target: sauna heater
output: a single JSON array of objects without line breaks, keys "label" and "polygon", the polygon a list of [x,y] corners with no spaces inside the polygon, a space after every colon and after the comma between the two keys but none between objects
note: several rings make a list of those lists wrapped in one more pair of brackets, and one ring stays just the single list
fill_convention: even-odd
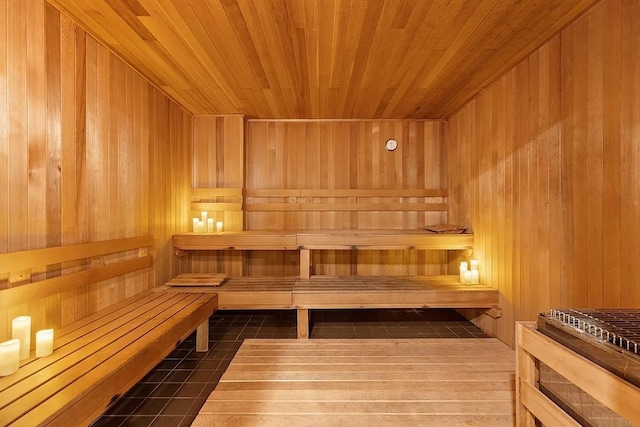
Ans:
[{"label": "sauna heater", "polygon": [[[540,314],[538,318],[538,330],[554,340],[640,388],[640,309],[597,310],[593,309],[552,309],[550,313]],[[625,427],[633,425],[619,416],[547,366],[541,363],[539,368],[540,376],[540,390],[582,425],[589,427]]]}]

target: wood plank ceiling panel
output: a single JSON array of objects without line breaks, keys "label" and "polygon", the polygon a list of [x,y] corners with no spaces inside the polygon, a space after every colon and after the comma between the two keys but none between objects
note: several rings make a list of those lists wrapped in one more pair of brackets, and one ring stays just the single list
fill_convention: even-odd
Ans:
[{"label": "wood plank ceiling panel", "polygon": [[53,5],[69,15],[147,77],[157,86],[194,114],[242,113],[252,118],[330,118],[334,119],[421,118],[447,118],[472,97],[594,4],[598,0],[566,0],[561,2],[496,0],[455,1],[447,0],[47,0]]}]

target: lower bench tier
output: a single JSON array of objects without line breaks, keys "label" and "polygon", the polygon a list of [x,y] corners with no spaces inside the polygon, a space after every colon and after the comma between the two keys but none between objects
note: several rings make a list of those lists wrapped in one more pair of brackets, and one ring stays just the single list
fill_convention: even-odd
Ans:
[{"label": "lower bench tier", "polygon": [[300,279],[296,277],[248,277],[232,278],[219,287],[207,287],[206,291],[218,294],[218,309],[297,309],[299,338],[308,338],[308,309],[398,308],[492,308],[498,306],[499,292],[486,285],[468,285],[460,283],[457,276],[441,276],[417,276],[395,277],[367,276],[347,276],[339,277],[315,276],[309,279]]}]

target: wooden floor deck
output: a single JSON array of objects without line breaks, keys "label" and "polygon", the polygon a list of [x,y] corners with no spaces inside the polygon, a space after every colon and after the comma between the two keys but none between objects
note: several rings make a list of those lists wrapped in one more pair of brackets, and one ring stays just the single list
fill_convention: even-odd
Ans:
[{"label": "wooden floor deck", "polygon": [[196,418],[192,426],[328,426],[412,426],[421,425],[444,426],[512,426],[514,422],[514,352],[497,339],[475,339],[365,340],[246,340]]}]

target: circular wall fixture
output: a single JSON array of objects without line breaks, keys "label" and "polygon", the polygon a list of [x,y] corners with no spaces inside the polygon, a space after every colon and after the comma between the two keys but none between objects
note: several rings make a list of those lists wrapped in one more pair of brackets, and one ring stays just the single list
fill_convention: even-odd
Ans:
[{"label": "circular wall fixture", "polygon": [[391,151],[397,150],[396,149],[399,143],[394,139],[390,139],[386,141],[385,146],[386,150]]}]

